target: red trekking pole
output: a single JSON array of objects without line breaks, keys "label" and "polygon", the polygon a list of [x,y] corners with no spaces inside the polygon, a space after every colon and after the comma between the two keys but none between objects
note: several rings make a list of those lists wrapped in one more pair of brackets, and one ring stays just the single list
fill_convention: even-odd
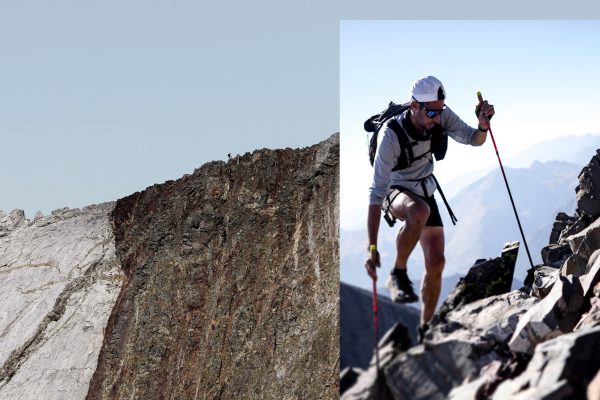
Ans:
[{"label": "red trekking pole", "polygon": [[373,277],[373,311],[374,319],[373,317],[374,331],[374,346],[375,350],[377,373],[377,377],[379,381],[380,376],[379,353],[378,349],[379,335],[379,331],[378,308],[377,298],[376,281],[376,277]]},{"label": "red trekking pole", "polygon": [[[525,247],[531,267],[533,268],[533,263],[523,231],[519,218],[515,205],[508,183],[503,167],[496,144],[494,138],[491,127],[489,119],[487,121],[487,127],[489,131],[492,141],[499,163],[500,167],[504,180],[510,199],[516,218],[518,225]],[[480,104],[484,101],[480,92],[478,90],[477,95]]]}]

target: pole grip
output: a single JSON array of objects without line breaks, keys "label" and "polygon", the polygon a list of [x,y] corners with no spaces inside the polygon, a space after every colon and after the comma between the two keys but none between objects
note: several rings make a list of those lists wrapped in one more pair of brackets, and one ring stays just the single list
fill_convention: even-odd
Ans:
[{"label": "pole grip", "polygon": [[[477,91],[477,96],[479,103],[480,107],[483,102],[484,101],[482,95],[480,91]],[[491,134],[491,127],[489,119],[487,119],[487,126],[490,131],[490,136]],[[494,148],[495,146],[496,148],[495,143],[493,136],[492,135],[492,140],[494,143]],[[496,151],[497,153],[497,148]]]},{"label": "pole grip", "polygon": [[479,91],[477,91],[477,97],[479,101],[479,103],[482,103],[483,102],[483,98],[481,92]]}]

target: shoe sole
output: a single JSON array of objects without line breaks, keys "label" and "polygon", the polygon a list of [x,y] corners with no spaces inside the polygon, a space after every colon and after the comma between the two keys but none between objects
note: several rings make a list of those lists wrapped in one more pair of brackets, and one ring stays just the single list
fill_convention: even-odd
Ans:
[{"label": "shoe sole", "polygon": [[406,296],[397,295],[393,300],[394,302],[402,304],[418,302],[419,298],[415,296],[416,297],[413,297],[405,295]]}]

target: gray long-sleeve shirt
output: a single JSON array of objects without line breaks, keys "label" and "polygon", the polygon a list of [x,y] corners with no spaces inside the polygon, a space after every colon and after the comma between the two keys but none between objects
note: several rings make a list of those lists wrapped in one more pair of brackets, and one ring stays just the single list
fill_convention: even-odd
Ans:
[{"label": "gray long-sleeve shirt", "polygon": [[[395,132],[386,125],[382,129],[378,138],[378,144],[373,166],[374,170],[373,179],[369,194],[369,205],[381,205],[391,186],[400,186],[409,190],[418,195],[426,197],[431,196],[436,188],[434,179],[431,175],[434,168],[432,154],[428,152],[426,156],[415,161],[408,167],[402,170],[392,171],[396,164],[401,153],[401,147]],[[440,116],[440,124],[451,138],[460,143],[478,145],[472,141],[477,128],[472,128],[459,118],[450,108],[446,107]],[[419,141],[413,148],[415,157],[428,151],[430,147],[430,141]],[[402,120],[407,112],[394,117],[401,125],[407,122]],[[423,186],[420,181],[414,181],[427,177],[424,181],[426,194],[423,190]]]}]

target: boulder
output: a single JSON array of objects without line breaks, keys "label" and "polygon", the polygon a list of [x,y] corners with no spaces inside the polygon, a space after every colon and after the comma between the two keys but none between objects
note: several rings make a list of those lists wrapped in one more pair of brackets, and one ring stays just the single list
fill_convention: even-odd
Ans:
[{"label": "boulder", "polygon": [[379,352],[379,367],[377,364],[377,359],[374,352],[370,362],[368,368],[360,373],[354,385],[348,389],[340,392],[342,400],[378,400],[393,399],[386,382],[386,378],[383,371],[386,365],[390,363],[397,355],[409,348],[411,343],[407,328],[399,322],[389,329],[379,342],[377,348]]},{"label": "boulder", "polygon": [[587,260],[578,254],[573,254],[567,258],[563,264],[560,270],[560,274],[564,276],[573,275],[578,277],[586,273]]},{"label": "boulder", "polygon": [[531,293],[535,278],[535,272],[539,269],[543,267],[547,267],[543,264],[539,264],[529,268],[526,272],[526,276],[523,282],[524,286],[520,289],[528,293]]},{"label": "boulder", "polygon": [[494,359],[486,360],[478,360],[472,357],[477,353],[472,343],[450,340],[426,348],[422,345],[411,348],[408,352],[402,354],[386,368],[386,381],[394,398],[399,399],[409,398],[414,399],[445,399],[450,391],[455,387],[460,385],[467,377],[477,374],[482,367]]},{"label": "boulder", "polygon": [[482,368],[477,378],[473,381],[465,382],[459,386],[453,388],[448,395],[448,400],[452,400],[475,399],[484,397],[484,392],[486,392],[486,388],[494,382],[499,374],[503,364],[501,361],[495,360]]},{"label": "boulder", "polygon": [[596,249],[600,248],[600,218],[597,218],[594,222],[578,233],[564,238],[569,245],[573,253],[577,254],[587,260]]},{"label": "boulder", "polygon": [[504,362],[498,361],[494,361],[482,368],[479,376],[474,380],[466,382],[455,388],[449,393],[448,398],[453,400],[474,399],[489,399],[496,389],[499,384],[508,379],[514,378],[524,371],[531,357],[526,356],[522,356],[517,353],[513,353],[512,357]]},{"label": "boulder", "polygon": [[25,217],[24,210],[16,209],[7,215],[0,210],[0,237],[7,236],[10,232],[14,230],[18,227],[23,224],[27,224],[28,222]]},{"label": "boulder", "polygon": [[584,314],[574,330],[579,330],[588,327],[600,326],[600,283],[597,283],[593,290],[593,295],[590,300],[590,309]]},{"label": "boulder", "polygon": [[[433,326],[429,331],[425,343],[414,347],[405,352],[401,352],[384,367],[385,381],[394,398],[429,399],[446,398],[451,391],[465,382],[475,380],[490,363],[497,362],[503,363],[511,357],[505,346],[516,326],[520,315],[535,304],[538,300],[519,291],[514,291],[509,293],[489,297],[466,304],[449,312],[444,323]],[[480,386],[484,386],[487,381],[480,381]],[[471,387],[476,391],[479,387]]]},{"label": "boulder", "polygon": [[559,276],[548,295],[523,315],[509,343],[509,347],[512,351],[532,354],[537,344],[558,336],[562,333],[570,331],[576,324],[579,318],[578,311],[582,304],[584,295],[579,279],[571,275],[567,277]]},{"label": "boulder", "polygon": [[549,240],[549,244],[554,244],[559,242],[560,236],[563,231],[570,226],[574,224],[578,217],[571,217],[567,215],[567,214],[563,212],[559,212],[556,217],[551,232]]},{"label": "boulder", "polygon": [[577,234],[590,225],[593,220],[589,215],[585,214],[577,217],[577,219],[569,225],[560,233],[558,241],[560,243],[566,243],[566,238],[573,235]]},{"label": "boulder", "polygon": [[525,371],[517,377],[500,384],[493,395],[492,399],[522,399],[531,398],[540,399],[585,398],[586,388],[595,376],[600,368],[600,326],[592,329],[587,329],[563,335],[536,346],[534,354]]},{"label": "boulder", "polygon": [[591,297],[593,290],[594,285],[600,280],[600,248],[597,248],[589,259],[586,268],[586,273],[581,276],[580,279],[584,295]]},{"label": "boulder", "polygon": [[522,318],[509,344],[511,350],[531,354],[537,344],[572,330],[581,318],[583,311],[584,300],[592,297],[592,288],[600,279],[600,250],[597,250],[586,267],[586,273],[578,277],[571,275],[566,276],[560,275],[548,295],[539,303],[528,311]]},{"label": "boulder", "polygon": [[451,340],[481,344],[485,343],[490,344],[507,343],[516,328],[519,317],[540,301],[536,298],[528,295],[518,290],[511,292],[478,300],[452,310],[447,315],[444,323],[431,326],[426,336],[425,345],[432,345],[446,341]]},{"label": "boulder", "polygon": [[559,268],[568,256],[572,254],[571,247],[567,244],[550,244],[541,249],[541,254],[542,260],[545,265],[552,266]]},{"label": "boulder", "polygon": [[519,248],[519,242],[511,242],[505,244],[500,257],[494,259],[482,260],[477,260],[470,269],[465,277],[460,279],[455,288],[448,296],[434,316],[430,324],[431,326],[443,323],[447,314],[452,310],[469,303],[486,297],[493,296],[509,292],[512,284],[514,270]]},{"label": "boulder", "polygon": [[549,293],[553,286],[559,274],[559,270],[555,268],[546,266],[541,267],[536,269],[534,273],[534,278],[532,286],[532,294],[541,299],[543,299]]},{"label": "boulder", "polygon": [[356,382],[360,374],[365,371],[359,368],[350,367],[346,367],[341,371],[340,376],[340,396],[349,388],[353,386]]}]

